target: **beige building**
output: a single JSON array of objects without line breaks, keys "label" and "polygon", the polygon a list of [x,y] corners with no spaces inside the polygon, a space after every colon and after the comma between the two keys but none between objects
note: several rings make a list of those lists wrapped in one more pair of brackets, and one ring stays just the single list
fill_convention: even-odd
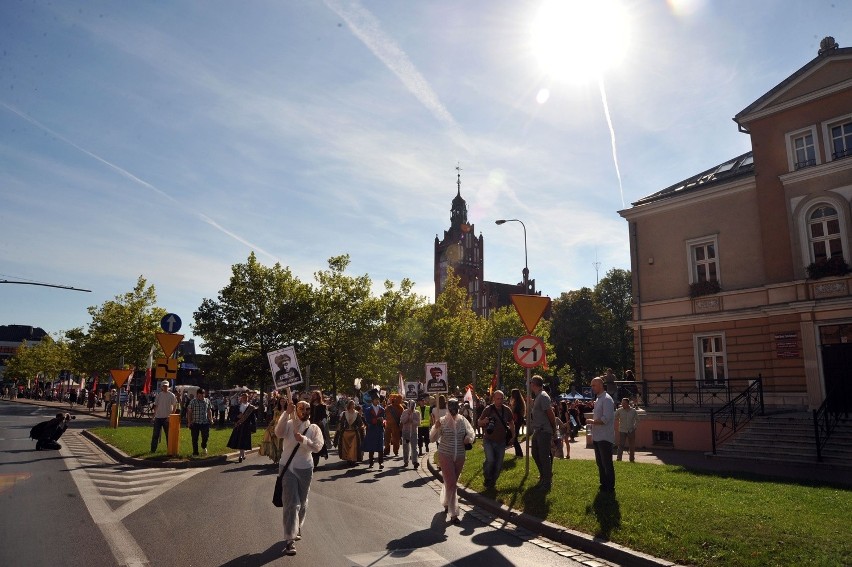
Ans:
[{"label": "beige building", "polygon": [[839,48],[832,38],[825,38],[816,57],[733,117],[741,132],[750,137],[752,150],[642,199],[620,213],[629,223],[634,302],[635,367],[649,414],[642,441],[645,446],[670,444],[680,448],[708,449],[712,440],[705,413],[722,406],[760,378],[762,401],[767,412],[808,411],[820,408],[829,394],[847,407],[852,396],[852,277],[848,274],[852,253],[852,48]]}]

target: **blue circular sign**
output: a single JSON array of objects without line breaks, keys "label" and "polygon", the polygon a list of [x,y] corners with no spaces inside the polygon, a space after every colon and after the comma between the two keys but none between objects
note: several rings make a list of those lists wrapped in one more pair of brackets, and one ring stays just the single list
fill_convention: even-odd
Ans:
[{"label": "blue circular sign", "polygon": [[181,319],[177,314],[169,313],[162,318],[160,323],[163,330],[168,333],[175,333],[180,330],[182,323]]}]

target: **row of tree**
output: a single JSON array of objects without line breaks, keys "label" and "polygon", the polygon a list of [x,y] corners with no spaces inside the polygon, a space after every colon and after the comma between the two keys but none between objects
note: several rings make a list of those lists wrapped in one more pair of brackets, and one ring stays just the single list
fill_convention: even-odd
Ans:
[{"label": "row of tree", "polygon": [[[524,372],[500,346],[500,338],[520,336],[527,333],[513,307],[500,308],[488,320],[474,314],[464,288],[450,284],[433,304],[413,292],[413,282],[405,278],[398,287],[386,280],[382,295],[373,295],[371,278],[346,274],[350,258],[346,255],[330,258],[327,269],[314,273],[314,283],[303,282],[286,267],[261,265],[252,252],[245,263],[233,265],[231,278],[214,299],[205,298],[193,316],[192,329],[206,355],[198,360],[212,388],[241,384],[267,391],[273,386],[266,353],[293,344],[312,386],[335,392],[353,392],[356,378],[364,385],[396,386],[398,372],[408,380],[423,379],[425,363],[447,361],[451,386],[462,388],[471,382],[479,393],[487,390],[500,359],[503,388],[522,387]],[[22,346],[7,366],[6,377],[32,377],[39,373],[54,380],[62,369],[80,375],[105,374],[119,363],[144,368],[165,310],[156,306],[156,290],[141,276],[133,290],[88,311],[93,318],[87,329],[77,328],[33,347]],[[587,288],[563,294],[553,302],[552,319],[541,321],[534,332],[546,341],[548,370],[538,372],[580,386],[607,367],[623,369],[632,365],[632,334],[630,330],[630,273],[612,269],[594,290]],[[451,272],[447,281],[459,282]]]}]

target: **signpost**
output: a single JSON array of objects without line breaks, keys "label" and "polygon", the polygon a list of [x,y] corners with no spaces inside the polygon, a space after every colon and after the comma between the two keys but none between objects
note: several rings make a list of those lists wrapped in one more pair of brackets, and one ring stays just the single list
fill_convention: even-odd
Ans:
[{"label": "signpost", "polygon": [[177,315],[173,313],[169,313],[162,318],[160,324],[162,329],[167,333],[175,333],[180,330],[182,323],[181,318]]},{"label": "signpost", "polygon": [[[155,380],[168,380],[172,381],[177,379],[177,358],[173,356],[185,335],[177,334],[182,325],[181,317],[173,313],[169,313],[161,319],[160,325],[164,332],[155,334],[166,358],[156,358]],[[178,454],[180,429],[180,413],[174,413],[169,416],[169,432],[167,440],[167,455],[173,456]]]}]

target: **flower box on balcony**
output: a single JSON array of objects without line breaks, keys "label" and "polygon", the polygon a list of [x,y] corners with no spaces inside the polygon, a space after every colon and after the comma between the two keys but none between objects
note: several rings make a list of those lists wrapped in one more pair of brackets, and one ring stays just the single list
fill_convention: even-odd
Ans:
[{"label": "flower box on balcony", "polygon": [[822,259],[812,263],[806,267],[808,278],[814,280],[834,276],[840,276],[850,273],[849,267],[846,263],[842,256],[836,256],[826,259]]},{"label": "flower box on balcony", "polygon": [[721,290],[718,280],[709,280],[699,281],[691,283],[689,287],[690,291],[690,297],[692,298],[719,293]]}]

